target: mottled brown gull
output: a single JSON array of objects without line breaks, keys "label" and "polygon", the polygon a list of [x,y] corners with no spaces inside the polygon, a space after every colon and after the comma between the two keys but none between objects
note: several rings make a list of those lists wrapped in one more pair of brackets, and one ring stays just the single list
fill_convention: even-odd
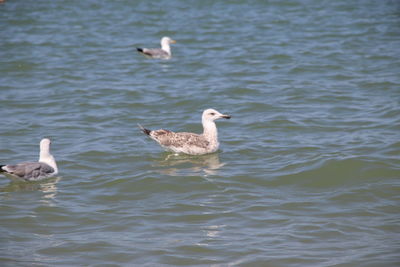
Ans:
[{"label": "mottled brown gull", "polygon": [[214,121],[221,118],[230,119],[231,116],[222,114],[213,109],[208,109],[203,112],[202,116],[203,134],[198,134],[187,132],[173,132],[165,129],[155,130],[149,130],[139,125],[142,131],[149,136],[167,150],[177,153],[183,153],[193,155],[199,155],[212,153],[218,150],[219,145],[217,128]]},{"label": "mottled brown gull", "polygon": [[40,156],[38,162],[25,162],[14,165],[0,165],[0,172],[8,174],[14,177],[22,178],[22,179],[30,181],[35,181],[47,178],[54,176],[58,174],[58,170],[56,162],[54,158],[50,153],[50,148],[51,140],[46,138],[41,140],[40,145]]},{"label": "mottled brown gull", "polygon": [[159,59],[170,59],[172,56],[170,45],[176,43],[176,41],[168,37],[163,37],[161,40],[161,48],[155,48],[151,49],[145,48],[136,48],[138,52],[139,52],[149,57]]}]

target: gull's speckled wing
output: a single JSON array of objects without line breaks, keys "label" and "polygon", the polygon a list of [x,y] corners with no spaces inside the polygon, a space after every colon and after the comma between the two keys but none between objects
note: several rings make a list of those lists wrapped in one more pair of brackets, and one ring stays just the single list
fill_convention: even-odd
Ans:
[{"label": "gull's speckled wing", "polygon": [[161,145],[165,147],[183,148],[188,147],[197,147],[202,149],[206,149],[209,145],[209,142],[202,136],[197,134],[186,132],[181,132],[177,133],[163,129],[158,130],[150,131],[150,136],[155,140]]}]

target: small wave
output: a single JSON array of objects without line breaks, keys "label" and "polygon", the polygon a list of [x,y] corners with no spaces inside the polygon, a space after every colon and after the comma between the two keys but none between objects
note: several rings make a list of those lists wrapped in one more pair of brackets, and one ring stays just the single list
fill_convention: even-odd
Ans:
[{"label": "small wave", "polygon": [[355,186],[380,181],[383,179],[392,179],[400,176],[400,170],[398,169],[391,168],[384,162],[376,161],[360,158],[350,158],[346,159],[340,160],[333,159],[321,162],[318,162],[313,165],[300,167],[291,174],[286,174],[276,177],[277,184],[288,184],[299,185],[311,188],[316,188],[325,189],[339,187]]}]

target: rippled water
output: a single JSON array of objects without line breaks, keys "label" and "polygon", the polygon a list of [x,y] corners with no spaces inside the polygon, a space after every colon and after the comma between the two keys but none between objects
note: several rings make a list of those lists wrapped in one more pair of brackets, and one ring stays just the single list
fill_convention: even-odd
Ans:
[{"label": "rippled water", "polygon": [[[36,183],[18,182],[2,176],[0,180],[0,266],[110,266],[209,265],[222,266],[400,266],[400,107],[400,6],[398,1],[132,1],[6,1],[0,6],[0,163],[14,163],[38,158],[38,143],[43,136],[53,139],[52,151],[59,165],[60,176]],[[204,108],[214,108],[233,117],[230,121],[218,121],[221,149],[215,154],[195,157],[169,154],[139,132],[137,122],[151,129],[166,128],[171,130],[201,132],[200,117]],[[179,42],[172,47],[173,59],[166,61],[150,60],[137,54],[134,47],[158,47],[161,36],[170,36]]]}]

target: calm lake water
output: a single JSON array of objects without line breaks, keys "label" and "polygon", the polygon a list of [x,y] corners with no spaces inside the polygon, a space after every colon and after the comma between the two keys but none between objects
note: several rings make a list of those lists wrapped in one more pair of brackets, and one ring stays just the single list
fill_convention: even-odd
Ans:
[{"label": "calm lake water", "polygon": [[[319,1],[315,0],[281,1],[127,1],[28,1],[8,0],[0,5],[0,163],[14,163],[38,159],[40,138],[49,137],[53,140],[52,149],[60,170],[59,176],[40,182],[19,182],[0,175],[0,266],[344,266],[400,266],[400,3],[396,1]],[[217,121],[221,146],[217,153],[203,156],[174,155],[164,151],[137,129],[138,122],[149,129],[202,132],[201,113],[205,108],[214,108],[223,113],[232,115],[232,120]],[[172,48],[173,57],[170,61],[151,60],[137,54],[135,47],[158,47],[162,36],[169,36],[178,41]]]}]

